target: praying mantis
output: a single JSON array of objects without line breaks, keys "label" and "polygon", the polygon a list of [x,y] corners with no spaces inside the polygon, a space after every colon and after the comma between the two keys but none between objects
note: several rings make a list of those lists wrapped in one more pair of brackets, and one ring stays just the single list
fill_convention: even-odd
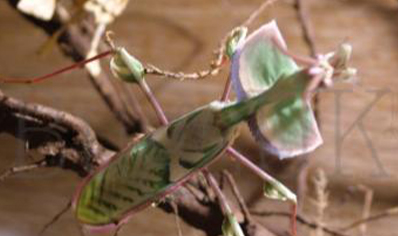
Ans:
[{"label": "praying mantis", "polygon": [[[72,201],[76,217],[79,222],[92,228],[101,228],[116,227],[124,223],[135,212],[170,193],[192,176],[224,153],[227,153],[246,166],[268,183],[265,194],[271,197],[296,202],[296,197],[291,191],[252,163],[231,146],[238,133],[238,124],[248,122],[252,132],[264,149],[282,158],[295,156],[310,152],[321,144],[321,137],[311,110],[310,101],[312,93],[323,85],[331,86],[333,78],[348,79],[355,75],[355,71],[347,66],[351,50],[349,45],[344,44],[335,52],[313,59],[301,58],[290,54],[275,23],[271,22],[265,25],[246,38],[247,28],[238,28],[227,43],[227,54],[231,62],[231,82],[238,96],[238,102],[228,102],[225,95],[221,101],[216,101],[193,111],[169,123],[145,81],[144,76],[146,71],[142,64],[124,49],[115,47],[112,51],[111,70],[118,78],[138,84],[151,102],[158,116],[162,126],[153,132],[146,135],[137,142],[127,147],[108,162],[89,175],[77,189]],[[295,60],[304,64],[305,68],[300,68],[295,64]]]}]

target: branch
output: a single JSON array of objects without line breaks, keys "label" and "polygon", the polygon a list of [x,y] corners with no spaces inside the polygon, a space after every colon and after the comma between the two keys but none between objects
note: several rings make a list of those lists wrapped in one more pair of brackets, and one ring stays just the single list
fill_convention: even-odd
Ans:
[{"label": "branch", "polygon": [[350,224],[342,228],[341,231],[347,231],[351,229],[359,226],[366,223],[378,220],[383,218],[390,217],[398,215],[398,207],[392,207],[394,208],[390,208],[382,212],[371,216],[367,218],[361,219]]},{"label": "branch", "polygon": [[58,166],[76,171],[81,176],[86,175],[93,167],[110,158],[114,153],[102,147],[97,140],[95,133],[84,121],[65,112],[37,104],[26,103],[14,98],[11,98],[5,95],[0,90],[0,133],[7,133],[27,143],[28,149],[37,149],[39,153],[46,157],[46,166]]},{"label": "branch", "polygon": [[316,48],[314,36],[313,29],[311,26],[310,20],[308,14],[306,6],[304,2],[306,0],[296,0],[294,6],[296,10],[298,15],[298,19],[302,29],[303,35],[304,40],[308,46],[310,50],[310,55],[314,57],[317,55],[317,50]]},{"label": "branch", "polygon": [[[266,212],[250,211],[252,215],[254,215],[262,217],[278,216],[285,217],[291,217],[291,213],[285,212]],[[313,229],[317,229],[319,226],[318,224],[311,222],[302,216],[298,215],[297,216],[297,221],[304,225],[305,225]],[[349,236],[347,235],[339,232],[328,228],[324,226],[320,226],[321,229],[327,233],[334,236]]]},{"label": "branch", "polygon": [[[94,33],[95,25],[94,18],[87,14],[86,15],[79,24],[69,24],[71,18],[66,11],[63,11],[58,8],[52,20],[47,22],[41,21],[29,16],[19,13],[26,19],[33,24],[44,31],[50,36],[62,29],[64,25],[68,25],[59,38],[58,43],[63,53],[76,62],[85,58],[90,48],[92,37]],[[88,73],[90,80],[104,101],[120,123],[122,124],[128,134],[145,131],[146,129],[146,121],[137,102],[132,93],[128,93],[128,98],[122,96],[123,92],[122,93],[115,83],[120,83],[119,81],[111,80],[107,74],[102,71],[99,75]],[[100,43],[99,48],[102,51],[109,50],[108,46],[104,43]],[[16,7],[18,0],[8,0],[9,4],[14,8]],[[129,108],[133,106],[133,110]]]}]

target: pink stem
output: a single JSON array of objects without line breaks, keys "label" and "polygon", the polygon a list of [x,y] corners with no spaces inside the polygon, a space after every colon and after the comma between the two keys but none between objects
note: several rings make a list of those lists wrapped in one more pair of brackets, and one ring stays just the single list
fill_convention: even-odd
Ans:
[{"label": "pink stem", "polygon": [[142,80],[141,80],[140,84],[139,84],[141,88],[153,107],[161,124],[162,125],[166,125],[169,123],[167,118],[164,112],[159,103],[155,97],[147,83],[146,83],[144,79]]},{"label": "pink stem", "polygon": [[230,76],[232,75],[229,75],[225,85],[223,93],[220,100],[223,102],[224,102],[228,99],[231,89],[231,78]]}]

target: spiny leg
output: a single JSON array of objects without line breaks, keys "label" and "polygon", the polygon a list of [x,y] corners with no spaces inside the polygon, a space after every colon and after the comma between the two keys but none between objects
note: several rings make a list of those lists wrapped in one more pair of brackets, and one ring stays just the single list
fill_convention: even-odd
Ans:
[{"label": "spiny leg", "polygon": [[311,80],[307,85],[302,96],[303,100],[306,101],[310,101],[312,96],[316,91],[319,87],[320,86],[324,79],[324,75],[321,73],[318,74],[313,76]]},{"label": "spiny leg", "polygon": [[312,66],[318,63],[318,60],[310,57],[308,57],[297,55],[289,51],[282,45],[281,45],[279,41],[276,37],[276,35],[272,35],[271,38],[271,43],[273,43],[275,47],[287,56],[291,57],[292,59],[298,63],[308,66]]}]

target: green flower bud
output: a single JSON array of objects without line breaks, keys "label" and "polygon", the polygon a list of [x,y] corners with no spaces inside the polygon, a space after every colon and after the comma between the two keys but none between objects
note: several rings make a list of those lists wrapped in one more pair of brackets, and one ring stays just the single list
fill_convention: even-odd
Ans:
[{"label": "green flower bud", "polygon": [[235,29],[234,29],[231,36],[228,39],[226,43],[226,54],[230,59],[236,50],[240,42],[242,42],[246,37],[248,29],[245,27],[239,27]]},{"label": "green flower bud", "polygon": [[110,66],[112,74],[116,77],[123,80],[124,81],[132,83],[139,83],[144,77],[144,68],[140,61],[139,61],[134,57],[127,52],[124,48],[118,48],[115,54],[112,58],[110,62]]}]

